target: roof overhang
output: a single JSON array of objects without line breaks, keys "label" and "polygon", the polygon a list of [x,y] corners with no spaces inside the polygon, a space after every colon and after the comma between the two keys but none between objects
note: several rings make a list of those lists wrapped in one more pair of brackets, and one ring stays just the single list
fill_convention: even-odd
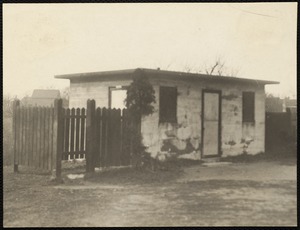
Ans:
[{"label": "roof overhang", "polygon": [[279,84],[279,82],[275,81],[260,80],[254,79],[239,78],[235,77],[223,76],[210,75],[194,73],[179,72],[175,71],[158,70],[151,69],[140,68],[136,69],[132,69],[113,71],[90,72],[86,73],[67,74],[63,75],[56,75],[55,78],[60,79],[78,80],[83,81],[88,80],[86,81],[93,80],[105,80],[109,79],[112,80],[116,80],[122,78],[132,78],[133,74],[134,73],[139,70],[154,77],[163,77],[171,79],[199,81],[204,80],[211,81],[232,82],[232,83],[236,82],[254,84],[264,85],[269,84]]}]

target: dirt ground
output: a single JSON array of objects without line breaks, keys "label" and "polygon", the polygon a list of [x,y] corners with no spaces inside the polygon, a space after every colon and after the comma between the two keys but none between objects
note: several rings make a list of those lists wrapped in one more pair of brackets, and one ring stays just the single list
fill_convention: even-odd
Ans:
[{"label": "dirt ground", "polygon": [[4,227],[60,227],[115,226],[297,226],[297,206],[296,159],[290,161],[263,161],[248,163],[236,163],[205,166],[198,163],[172,168],[166,171],[153,172],[142,172],[127,168],[110,171],[98,172],[88,178],[71,180],[66,177],[69,173],[79,173],[84,172],[84,167],[64,171],[64,184],[56,185],[49,181],[50,175],[46,173],[34,172],[22,167],[19,174],[14,174],[11,167],[4,167]]}]

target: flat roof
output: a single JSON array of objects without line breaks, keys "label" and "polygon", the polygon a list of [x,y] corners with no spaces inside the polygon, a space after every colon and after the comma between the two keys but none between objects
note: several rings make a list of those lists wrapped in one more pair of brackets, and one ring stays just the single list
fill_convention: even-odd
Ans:
[{"label": "flat roof", "polygon": [[206,80],[212,80],[229,81],[249,83],[264,84],[279,84],[279,82],[275,81],[260,80],[234,77],[226,76],[211,75],[196,73],[189,73],[185,72],[171,71],[156,69],[137,68],[137,69],[118,70],[114,71],[89,72],[87,73],[63,74],[65,75],[56,75],[55,78],[62,79],[71,79],[69,80],[76,79],[81,80],[93,78],[98,78],[100,79],[106,77],[114,77],[127,76],[131,75],[137,71],[143,71],[144,73],[148,73],[154,75],[162,75],[177,78],[183,79]]}]

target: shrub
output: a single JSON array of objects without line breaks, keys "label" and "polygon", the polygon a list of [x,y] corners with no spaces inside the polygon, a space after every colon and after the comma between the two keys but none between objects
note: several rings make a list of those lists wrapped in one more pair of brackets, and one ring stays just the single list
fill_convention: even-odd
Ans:
[{"label": "shrub", "polygon": [[154,90],[152,86],[149,82],[147,77],[143,71],[139,69],[134,73],[133,77],[133,81],[129,87],[127,91],[127,96],[125,100],[126,107],[128,108],[128,113],[130,120],[130,125],[129,130],[130,134],[133,138],[134,142],[133,144],[134,148],[132,149],[133,153],[132,154],[140,157],[142,152],[145,150],[145,145],[144,147],[142,142],[141,127],[141,119],[143,116],[147,116],[153,113],[154,109],[152,103],[155,103],[155,94]]}]

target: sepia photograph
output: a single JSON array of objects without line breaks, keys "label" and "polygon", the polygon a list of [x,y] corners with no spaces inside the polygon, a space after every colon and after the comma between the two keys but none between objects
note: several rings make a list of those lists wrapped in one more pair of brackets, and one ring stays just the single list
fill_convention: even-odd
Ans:
[{"label": "sepia photograph", "polygon": [[297,226],[297,2],[208,3],[3,3],[3,138],[3,227],[149,227],[270,226]]}]

